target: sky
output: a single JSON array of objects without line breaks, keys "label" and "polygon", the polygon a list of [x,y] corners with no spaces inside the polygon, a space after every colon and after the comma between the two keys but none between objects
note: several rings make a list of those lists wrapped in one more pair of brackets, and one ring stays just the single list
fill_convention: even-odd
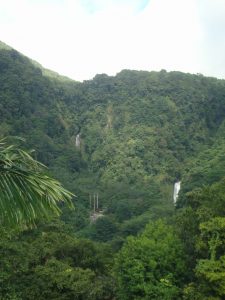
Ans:
[{"label": "sky", "polygon": [[165,69],[169,72],[173,70],[192,73],[200,73],[204,75],[225,78],[225,0],[0,0],[0,40],[16,49],[25,55],[37,61],[47,68],[79,81],[91,79],[97,74],[105,73],[109,75],[114,75],[124,69],[145,70],[149,71]]}]

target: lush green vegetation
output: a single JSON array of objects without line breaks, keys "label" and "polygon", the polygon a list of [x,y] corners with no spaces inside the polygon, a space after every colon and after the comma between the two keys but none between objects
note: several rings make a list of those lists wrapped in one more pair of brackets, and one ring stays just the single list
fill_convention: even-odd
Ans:
[{"label": "lush green vegetation", "polygon": [[72,208],[72,194],[64,189],[59,182],[43,173],[44,165],[32,158],[30,154],[25,151],[18,149],[13,145],[7,145],[4,139],[0,141],[0,205],[1,209],[0,214],[1,225],[28,226],[34,226],[35,220],[39,220],[44,217],[46,218],[51,214],[59,215],[60,211],[58,205],[59,201],[63,201]]},{"label": "lush green vegetation", "polygon": [[[92,80],[81,83],[72,81],[44,69],[39,65],[4,44],[0,44],[0,138],[19,136],[27,141],[21,144],[18,139],[10,157],[4,155],[4,147],[1,151],[2,159],[11,163],[12,167],[20,168],[24,152],[15,148],[35,149],[33,160],[29,155],[25,171],[30,171],[32,166],[29,162],[39,161],[48,167],[47,173],[60,181],[64,187],[77,195],[74,199],[75,211],[61,204],[62,216],[52,217],[47,221],[42,218],[44,211],[39,211],[37,228],[29,229],[2,227],[0,242],[0,299],[8,300],[57,299],[153,299],[217,300],[225,298],[224,282],[225,262],[225,135],[225,81],[177,72],[148,72],[124,70],[114,77],[99,74]],[[91,209],[97,193],[102,216],[94,222],[90,222]],[[178,179],[183,182],[177,205],[173,205],[173,184]],[[17,197],[26,197],[25,190],[22,195],[16,188]],[[1,208],[1,219],[9,214]],[[15,208],[15,216],[22,214]]]}]

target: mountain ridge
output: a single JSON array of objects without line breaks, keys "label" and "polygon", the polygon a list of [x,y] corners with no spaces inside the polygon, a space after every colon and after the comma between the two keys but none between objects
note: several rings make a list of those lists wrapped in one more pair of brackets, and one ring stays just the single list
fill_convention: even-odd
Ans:
[{"label": "mountain ridge", "polygon": [[[96,75],[93,80],[78,82],[46,76],[39,66],[18,52],[0,44],[0,136],[25,149],[35,149],[34,157],[47,166],[46,172],[61,181],[63,185],[77,196],[74,200],[75,210],[71,211],[64,207],[62,217],[40,223],[36,229],[19,232],[1,227],[0,250],[2,254],[0,299],[89,299],[93,300],[106,299],[186,299],[220,299],[224,296],[225,210],[225,81],[213,78],[176,72],[155,72],[123,70],[114,77],[103,74]],[[182,182],[176,206],[173,201],[173,186],[177,180]],[[15,140],[13,136],[22,136],[26,142]],[[93,222],[93,216],[101,216]]]},{"label": "mountain ridge", "polygon": [[[104,199],[102,205],[108,206],[108,201],[104,191],[113,186],[123,183],[128,187],[144,188],[149,185],[158,186],[158,193],[162,193],[172,206],[172,186],[175,180],[183,178],[182,182],[196,176],[190,176],[188,168],[194,169],[193,174],[199,172],[190,161],[197,161],[199,156],[200,164],[205,161],[200,155],[209,148],[213,153],[216,148],[216,139],[222,143],[223,137],[222,130],[225,118],[225,81],[199,75],[186,74],[181,72],[168,72],[164,70],[157,72],[123,70],[115,76],[109,76],[105,74],[96,75],[93,79],[81,82],[54,79],[44,75],[41,69],[28,58],[16,51],[3,48],[0,52],[0,121],[1,125],[0,135],[19,135],[27,139],[25,147],[30,148],[35,148],[37,158],[48,166],[50,171],[70,189],[84,199],[87,207],[87,193],[97,189],[101,191]],[[76,137],[79,133],[80,141],[79,147],[76,146]],[[167,195],[165,190],[171,190]]]}]

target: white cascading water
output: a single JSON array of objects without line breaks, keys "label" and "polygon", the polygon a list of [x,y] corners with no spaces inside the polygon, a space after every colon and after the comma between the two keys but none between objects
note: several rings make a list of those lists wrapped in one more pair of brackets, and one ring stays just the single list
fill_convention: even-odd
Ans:
[{"label": "white cascading water", "polygon": [[78,134],[77,133],[76,138],[75,144],[77,148],[80,148],[80,144],[81,142],[80,138],[80,134]]},{"label": "white cascading water", "polygon": [[176,203],[178,196],[181,186],[181,181],[177,181],[179,182],[175,182],[174,187],[174,191],[173,195],[174,205]]}]

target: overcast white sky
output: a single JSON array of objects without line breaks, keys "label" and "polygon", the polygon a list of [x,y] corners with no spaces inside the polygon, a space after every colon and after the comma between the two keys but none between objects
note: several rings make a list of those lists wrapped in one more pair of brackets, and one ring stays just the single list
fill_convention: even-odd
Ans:
[{"label": "overcast white sky", "polygon": [[225,79],[225,0],[0,0],[0,40],[8,44],[24,54],[37,61],[45,67],[77,80],[90,79],[101,72],[113,75],[124,69],[149,70],[176,70],[193,73],[200,73]]}]

